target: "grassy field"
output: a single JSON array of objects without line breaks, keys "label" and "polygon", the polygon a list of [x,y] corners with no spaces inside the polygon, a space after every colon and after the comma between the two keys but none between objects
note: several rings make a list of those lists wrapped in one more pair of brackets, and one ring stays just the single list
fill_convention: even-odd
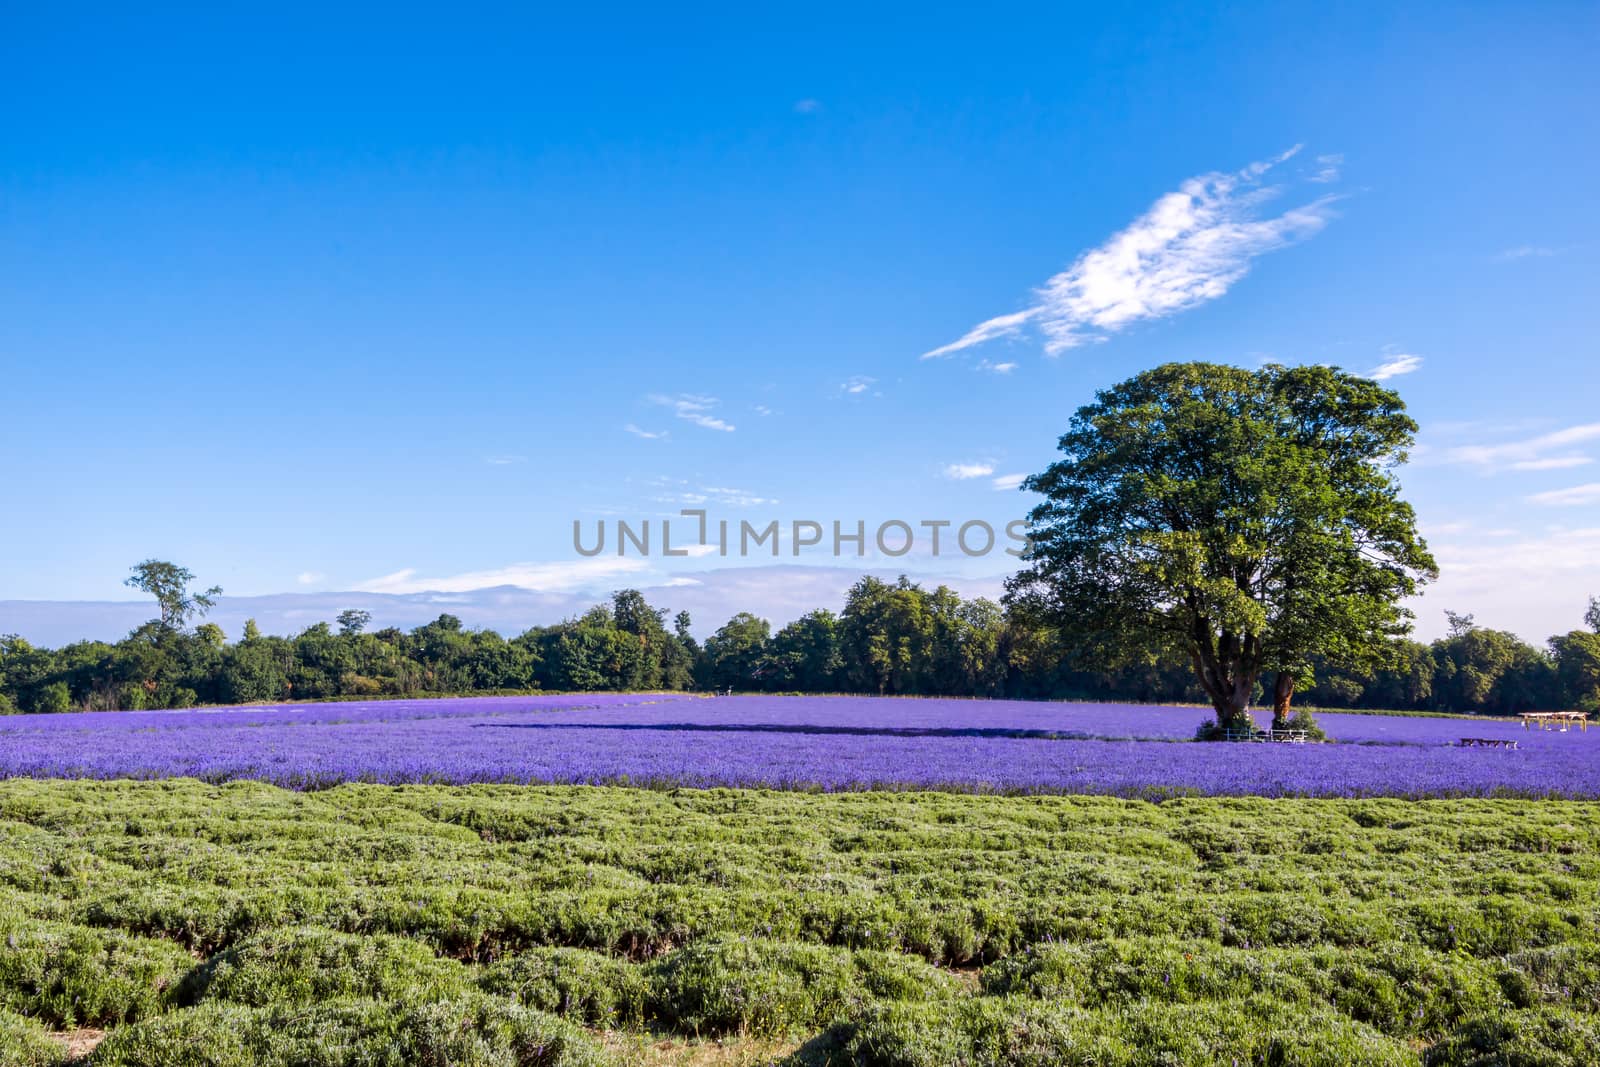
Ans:
[{"label": "grassy field", "polygon": [[0,1064],[68,1063],[67,1042],[90,1065],[316,1065],[845,1064],[1263,1064],[1578,1067],[1600,1059],[1600,803],[1473,801],[1182,799],[1159,804],[1103,798],[571,788],[350,786],[304,794],[252,783],[32,781],[0,783]]}]

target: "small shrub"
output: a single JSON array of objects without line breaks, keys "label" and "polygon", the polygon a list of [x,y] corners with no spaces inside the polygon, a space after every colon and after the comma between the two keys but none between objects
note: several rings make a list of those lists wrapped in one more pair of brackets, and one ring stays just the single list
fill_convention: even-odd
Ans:
[{"label": "small shrub", "polygon": [[41,1026],[32,1020],[0,1009],[0,1063],[10,1067],[65,1067],[67,1058],[64,1046],[49,1037]]},{"label": "small shrub", "polygon": [[1479,1016],[1467,1022],[1428,1051],[1425,1059],[1426,1067],[1591,1067],[1600,1062],[1600,1030],[1592,1017],[1554,1009],[1544,1009]]},{"label": "small shrub", "polygon": [[1153,1067],[1171,1064],[1271,1064],[1277,1067],[1417,1067],[1419,1059],[1406,1045],[1329,1012],[1289,1011],[1262,999],[1224,1004],[1178,1005],[1132,1004],[1117,1011],[1093,1012],[1031,999],[981,997],[924,1004],[891,1004],[878,1007],[839,1029],[839,1040],[854,1063],[866,1067],[943,1067],[950,1064],[981,1064],[1002,1067]]},{"label": "small shrub", "polygon": [[1541,948],[1511,955],[1505,960],[1507,969],[1500,980],[1507,996],[1518,1007],[1529,1008],[1547,1004],[1570,1003],[1575,1009],[1600,1014],[1600,944],[1579,944]]},{"label": "small shrub", "polygon": [[65,1029],[78,1026],[107,1027],[156,1013],[166,1005],[174,988],[194,960],[172,943],[129,935],[115,930],[100,930],[60,923],[8,917],[0,922],[0,1006]]},{"label": "small shrub", "polygon": [[1298,708],[1287,720],[1287,729],[1305,732],[1309,740],[1319,742],[1327,740],[1327,735],[1316,721],[1312,712],[1305,708]]},{"label": "small shrub", "polygon": [[599,1067],[612,1062],[597,1043],[576,1027],[547,1015],[478,995],[451,1001],[405,1006],[362,1000],[333,1001],[299,1008],[251,1008],[236,1004],[208,1003],[114,1030],[92,1057],[93,1067],[345,1067]]},{"label": "small shrub", "polygon": [[734,1033],[778,1035],[819,1028],[857,1013],[882,995],[919,999],[953,990],[954,980],[920,960],[887,952],[854,952],[822,946],[750,940],[696,943],[650,965],[652,1017],[687,1034],[707,1036]]},{"label": "small shrub", "polygon": [[437,958],[425,945],[389,935],[358,936],[312,927],[295,927],[258,933],[214,957],[187,978],[180,996],[186,1004],[215,999],[256,1006],[303,1004],[339,998],[368,998],[417,1004],[460,995],[467,984],[460,964]]},{"label": "small shrub", "polygon": [[487,992],[511,998],[523,1006],[558,1015],[589,1025],[608,1028],[641,1026],[644,1021],[649,987],[640,965],[577,948],[535,948],[501,960],[483,969],[477,984]]}]

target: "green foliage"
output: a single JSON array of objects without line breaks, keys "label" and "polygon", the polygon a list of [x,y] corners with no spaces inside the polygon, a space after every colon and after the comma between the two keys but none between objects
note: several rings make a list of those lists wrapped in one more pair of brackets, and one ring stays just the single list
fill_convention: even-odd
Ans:
[{"label": "green foliage", "polygon": [[68,711],[71,707],[70,693],[67,684],[59,681],[46,684],[38,689],[31,710],[36,713],[59,713]]},{"label": "green foliage", "polygon": [[48,1037],[45,1030],[33,1020],[0,1008],[0,1062],[9,1067],[65,1067],[68,1061],[64,1046]]},{"label": "green foliage", "polygon": [[353,637],[361,633],[371,621],[371,613],[360,609],[347,609],[340,612],[336,619],[340,635],[346,637]]},{"label": "green foliage", "polygon": [[1267,999],[1185,1005],[1134,1003],[1111,1012],[1088,1012],[1067,1003],[1010,998],[980,998],[923,1005],[891,1004],[875,1010],[846,1028],[845,1047],[857,1062],[892,1067],[945,1067],[952,1064],[1012,1065],[1016,1067],[1145,1067],[1149,1065],[1272,1064],[1284,1067],[1419,1067],[1418,1057],[1408,1046],[1331,1012],[1289,1010]]},{"label": "green foliage", "polygon": [[1447,707],[1492,707],[1510,714],[1554,703],[1553,674],[1549,660],[1541,653],[1510,633],[1476,627],[1470,616],[1452,616],[1451,635],[1434,645],[1436,668],[1434,687],[1436,698]]},{"label": "green foliage", "polygon": [[195,961],[172,942],[53,921],[30,921],[10,913],[0,915],[0,939],[6,950],[0,953],[0,1007],[61,1027],[103,1027],[153,1014],[165,1008],[178,982]]},{"label": "green foliage", "polygon": [[181,630],[192,618],[205,615],[214,605],[215,598],[221,594],[221,587],[214,586],[200,593],[191,593],[188,588],[195,576],[188,569],[166,561],[149,559],[133,566],[131,575],[123,584],[147,593],[156,599],[159,611],[158,625],[164,630]]},{"label": "green foliage", "polygon": [[1468,1014],[1510,1009],[1511,1003],[1499,981],[1512,974],[1473,959],[1445,956],[1413,946],[1396,945],[1373,948],[1243,949],[1206,942],[1185,943],[1151,939],[1130,939],[1077,945],[1045,945],[1011,956],[983,971],[983,991],[998,996],[1017,994],[1086,1007],[1120,1007],[1145,1003],[1188,1004],[1241,1001],[1259,993],[1295,1010],[1337,1011],[1395,1037],[1431,1037],[1447,1031]]},{"label": "green foliage", "polygon": [[1564,636],[1552,638],[1550,643],[1556,683],[1564,703],[1574,708],[1592,712],[1600,712],[1600,633],[1585,631],[1574,631]]},{"label": "green foliage", "polygon": [[[506,639],[492,632],[468,630],[450,615],[406,633],[392,628],[369,633],[348,617],[338,632],[320,623],[291,638],[269,637],[247,622],[241,642],[225,645],[220,629],[204,623],[191,634],[148,623],[120,643],[80,642],[55,650],[38,649],[18,637],[0,637],[0,715],[13,710],[116,710],[235,703],[481,692],[680,689],[698,685],[787,692],[859,690],[900,694],[1188,702],[1208,700],[1185,653],[1157,648],[1120,662],[1081,663],[1073,633],[982,599],[965,600],[944,586],[929,590],[903,578],[894,584],[867,577],[850,588],[842,615],[813,611],[770,635],[765,621],[741,615],[700,648],[682,612],[668,631],[664,613],[628,589],[580,618]],[[1427,645],[1399,638],[1387,648],[1381,667],[1357,670],[1314,652],[1299,676],[1305,700],[1318,706],[1509,713],[1532,706],[1600,708],[1600,637],[1583,630],[1553,639],[1546,654],[1507,634],[1478,630],[1460,615],[1453,635]]]},{"label": "green foliage", "polygon": [[829,610],[815,610],[782,627],[773,638],[765,657],[765,680],[771,688],[781,691],[829,692],[843,688],[839,678],[841,667],[837,616]]},{"label": "green foliage", "polygon": [[596,1045],[574,1026],[679,1034],[816,1037],[860,1064],[1006,1064],[1417,1063],[1418,1048],[1439,1064],[1592,1064],[1592,1019],[1600,1009],[1600,806],[1579,802],[1177,799],[1158,804],[1109,798],[575,788],[346,786],[308,795],[254,783],[34,781],[0,781],[0,1004],[0,1039],[20,1049],[45,1025],[111,1027],[92,1064],[596,1063]]},{"label": "green foliage", "polygon": [[337,998],[362,998],[422,1004],[460,995],[468,983],[459,964],[437,958],[427,947],[403,938],[380,934],[360,936],[313,927],[275,928],[252,935],[209,960],[188,978],[179,996],[187,1003],[221,1000],[261,1007],[316,1003]]},{"label": "green foliage", "polygon": [[598,1027],[638,1027],[644,1024],[650,985],[639,965],[585,949],[554,947],[532,947],[485,967],[477,982],[484,991],[514,1000],[525,1006]]},{"label": "green foliage", "polygon": [[927,964],[897,954],[865,951],[857,953],[823,946],[774,942],[756,938],[703,942],[675,952],[652,966],[652,1016],[680,1031],[696,1035],[743,1034],[778,1035],[815,1030],[853,1015],[878,998],[913,1000],[952,992],[955,982]]},{"label": "green foliage", "polygon": [[113,1031],[91,1058],[93,1067],[330,1067],[360,1064],[364,1067],[600,1067],[611,1062],[597,1042],[572,1025],[528,1009],[478,996],[451,1001],[419,1004],[340,1000],[306,1006],[254,1008],[217,1004],[177,1012]]},{"label": "green foliage", "polygon": [[770,638],[770,627],[766,620],[741,611],[707,640],[702,653],[701,677],[705,685],[714,689],[737,689],[746,690],[760,688],[766,648]]},{"label": "green foliage", "polygon": [[1424,1061],[1427,1067],[1589,1067],[1600,1062],[1600,1030],[1593,1017],[1548,1010],[1531,1010],[1484,1015],[1471,1020],[1428,1051]]},{"label": "green foliage", "polygon": [[1065,457],[1025,484],[1047,498],[1031,515],[1029,568],[1009,582],[1009,596],[1023,612],[1067,630],[1098,656],[1123,658],[1164,645],[1187,654],[1223,726],[1242,718],[1261,673],[1276,670],[1289,693],[1316,653],[1336,664],[1368,669],[1380,663],[1411,617],[1399,602],[1437,571],[1391,471],[1404,458],[1416,429],[1398,395],[1376,383],[1321,366],[1267,366],[1255,371],[1205,363],[1166,364],[1103,391],[1076,413],[1059,446]]}]

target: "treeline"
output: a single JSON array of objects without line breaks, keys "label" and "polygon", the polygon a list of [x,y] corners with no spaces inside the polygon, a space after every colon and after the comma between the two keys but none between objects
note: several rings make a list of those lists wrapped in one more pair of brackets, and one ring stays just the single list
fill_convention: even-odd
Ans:
[{"label": "treeline", "polygon": [[[635,590],[624,590],[582,616],[507,639],[492,631],[468,629],[451,614],[412,630],[368,630],[369,615],[351,610],[292,637],[265,636],[250,622],[235,642],[213,623],[186,628],[163,615],[115,643],[84,641],[53,650],[34,647],[20,637],[0,637],[0,712],[137,709],[427,693],[551,690],[712,690],[859,693],[1206,703],[1187,658],[1153,652],[1141,664],[1092,670],[1054,634],[985,599],[964,599],[944,585],[930,591],[904,578],[892,584],[867,576],[851,587],[842,611],[816,610],[774,631],[765,620],[740,612],[701,645],[691,635],[687,612],[670,619]],[[1528,709],[1600,709],[1600,602],[1591,602],[1587,630],[1575,630],[1537,649],[1511,634],[1477,627],[1470,616],[1451,615],[1450,635],[1430,643],[1397,641],[1387,667],[1362,675],[1318,663],[1300,701],[1318,706],[1515,714]]]}]

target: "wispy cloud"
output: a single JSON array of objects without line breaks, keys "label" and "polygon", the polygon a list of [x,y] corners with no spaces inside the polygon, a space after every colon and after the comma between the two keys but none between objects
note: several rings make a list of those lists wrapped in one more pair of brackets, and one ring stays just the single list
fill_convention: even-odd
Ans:
[{"label": "wispy cloud", "polygon": [[954,480],[970,480],[989,476],[994,473],[994,464],[982,462],[972,463],[955,463],[947,465],[943,471],[945,477]]},{"label": "wispy cloud", "polygon": [[840,384],[840,391],[846,395],[857,396],[865,394],[876,381],[875,378],[864,376],[854,376]]},{"label": "wispy cloud", "polygon": [[634,424],[630,423],[623,427],[626,432],[643,439],[652,440],[661,440],[669,438],[669,431],[664,430],[658,431],[649,431],[641,428]]},{"label": "wispy cloud", "polygon": [[755,404],[752,409],[758,416],[766,417],[773,414],[773,410],[768,406],[760,404]]},{"label": "wispy cloud", "polygon": [[1367,377],[1377,381],[1381,381],[1411,373],[1419,369],[1423,363],[1423,356],[1412,354],[1397,353],[1386,357],[1384,361],[1368,372]]},{"label": "wispy cloud", "polygon": [[1513,261],[1528,258],[1539,258],[1552,256],[1556,254],[1556,250],[1550,247],[1526,244],[1505,249],[1495,255],[1494,259],[1502,261]]},{"label": "wispy cloud", "polygon": [[1013,372],[1019,365],[1015,362],[995,362],[984,358],[978,365],[978,370],[1000,375],[1007,375]]},{"label": "wispy cloud", "polygon": [[317,584],[325,580],[325,575],[319,572],[308,571],[297,574],[296,582],[301,585],[310,585]]},{"label": "wispy cloud", "polygon": [[1261,184],[1262,176],[1297,153],[1298,146],[1270,160],[1254,163],[1237,173],[1213,173],[1191,178],[1102,245],[1081,254],[1067,270],[1048,280],[1034,295],[1034,303],[1027,309],[983,321],[955,341],[923,353],[922,359],[940,358],[1003,337],[1017,337],[1029,326],[1043,335],[1046,354],[1055,355],[1074,347],[1103,340],[1137,322],[1166,317],[1219,298],[1247,274],[1254,258],[1316,235],[1331,219],[1334,196],[1324,196],[1271,217],[1257,218],[1262,206],[1282,189]]},{"label": "wispy cloud", "polygon": [[747,490],[725,487],[705,487],[703,491],[713,502],[730,506],[747,507],[761,505],[771,505],[780,503],[777,499],[764,497]]},{"label": "wispy cloud", "polygon": [[711,413],[721,403],[718,398],[696,394],[679,394],[671,396],[655,394],[648,398],[652,403],[671,408],[676,416],[703,428],[732,433],[736,427]]},{"label": "wispy cloud", "polygon": [[1325,184],[1337,181],[1341,175],[1341,170],[1345,157],[1341,154],[1325,154],[1316,156],[1317,171],[1306,179],[1314,183]]},{"label": "wispy cloud", "polygon": [[997,491],[1008,491],[1017,489],[1026,478],[1025,474],[1015,473],[995,477],[992,481],[993,488]]},{"label": "wispy cloud", "polygon": [[1499,470],[1532,471],[1562,469],[1586,465],[1593,460],[1585,453],[1573,450],[1578,446],[1600,440],[1600,422],[1578,425],[1524,439],[1487,443],[1473,443],[1458,445],[1426,454],[1422,461],[1428,463],[1452,463],[1478,467],[1488,471]]},{"label": "wispy cloud", "polygon": [[495,455],[484,458],[487,464],[499,466],[512,465],[526,462],[527,457],[519,455]]},{"label": "wispy cloud", "polygon": [[816,113],[820,111],[822,106],[819,100],[812,98],[805,98],[794,102],[793,109],[795,113],[807,115]]},{"label": "wispy cloud", "polygon": [[732,507],[752,507],[764,505],[776,505],[781,501],[745,489],[715,486],[694,486],[681,480],[661,479],[656,484],[667,491],[658,493],[651,498],[655,503],[696,507],[707,504],[713,504]]},{"label": "wispy cloud", "polygon": [[1594,459],[1585,455],[1567,455],[1511,462],[1509,469],[1523,471],[1540,471],[1570,469],[1591,464]]},{"label": "wispy cloud", "polygon": [[1539,505],[1568,507],[1600,504],[1600,482],[1593,482],[1582,485],[1533,494],[1527,497],[1528,501]]},{"label": "wispy cloud", "polygon": [[361,583],[356,588],[362,591],[398,594],[430,592],[458,593],[502,586],[511,586],[542,592],[566,592],[646,569],[646,561],[638,558],[595,558],[547,563],[516,563],[496,569],[433,577],[419,575],[416,569],[408,568]]}]

